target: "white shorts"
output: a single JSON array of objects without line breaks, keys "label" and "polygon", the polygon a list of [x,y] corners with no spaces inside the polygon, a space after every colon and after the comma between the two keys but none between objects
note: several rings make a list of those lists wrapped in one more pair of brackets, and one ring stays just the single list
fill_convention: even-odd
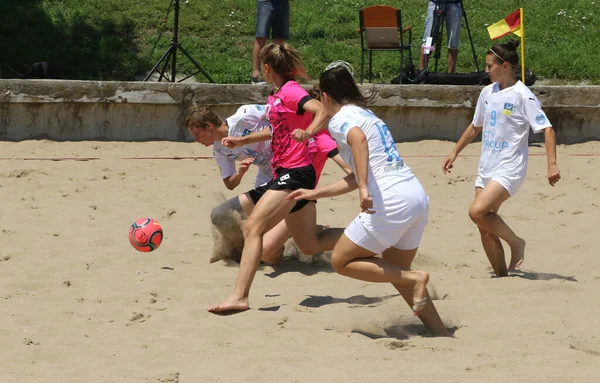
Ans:
[{"label": "white shorts", "polygon": [[256,188],[263,185],[267,183],[273,179],[273,175],[271,172],[267,173],[265,172],[261,169],[258,170],[255,182],[255,187],[253,188]]},{"label": "white shorts", "polygon": [[507,190],[510,196],[513,197],[516,193],[524,181],[525,178],[520,176],[514,176],[499,174],[494,175],[490,177],[486,177],[480,174],[478,174],[475,184],[475,188],[483,188],[492,180],[498,183]]},{"label": "white shorts", "polygon": [[393,247],[403,250],[411,250],[418,247],[428,221],[429,207],[429,198],[417,178],[413,176],[411,180],[401,182],[387,189],[377,197],[372,195],[375,213],[371,214],[362,213],[355,218],[345,230],[344,234],[355,244],[376,254],[381,254],[384,250]]}]

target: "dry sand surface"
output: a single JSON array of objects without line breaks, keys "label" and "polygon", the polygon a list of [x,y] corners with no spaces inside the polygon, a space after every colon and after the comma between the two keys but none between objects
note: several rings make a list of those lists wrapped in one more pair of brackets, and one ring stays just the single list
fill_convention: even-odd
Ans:
[{"label": "dry sand surface", "polygon": [[[472,199],[480,143],[469,146],[449,176],[441,173],[442,157],[450,151],[454,143],[434,141],[399,144],[400,152],[424,185],[431,199],[431,215],[414,267],[431,271],[430,290],[437,299],[435,304],[454,338],[432,338],[390,285],[361,282],[334,274],[328,265],[312,265],[288,259],[278,267],[262,266],[257,273],[250,299],[251,311],[224,317],[208,313],[205,307],[219,302],[231,292],[238,268],[223,262],[209,264],[212,244],[209,214],[221,192],[227,199],[238,193],[225,190],[212,159],[123,159],[129,157],[211,156],[211,150],[194,143],[148,142],[144,143],[27,141],[19,143],[0,143],[0,239],[0,382],[367,382],[402,381],[505,382],[567,382],[600,380],[600,247],[594,243],[600,222],[600,143],[587,143],[557,148],[562,179],[554,189],[546,183],[544,146],[531,146],[528,178],[514,199],[504,204],[500,213],[528,243],[523,269],[504,279],[493,278],[476,231],[466,212]],[[129,224],[141,216],[157,219],[166,234],[162,247],[150,254],[136,252],[127,241]],[[359,211],[356,194],[318,202],[319,223],[347,225]],[[342,172],[332,162],[326,167],[321,186],[336,181]],[[96,157],[88,161],[26,161],[25,157]],[[239,191],[250,188],[254,172],[248,173]]]}]

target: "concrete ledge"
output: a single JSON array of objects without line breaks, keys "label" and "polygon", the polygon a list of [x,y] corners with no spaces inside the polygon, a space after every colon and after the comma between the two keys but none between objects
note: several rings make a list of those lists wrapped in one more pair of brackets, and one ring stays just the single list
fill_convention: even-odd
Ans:
[{"label": "concrete ledge", "polygon": [[[96,140],[138,141],[151,140],[190,141],[191,137],[181,128],[190,109],[195,106],[210,106],[223,117],[230,115],[243,103],[264,103],[270,90],[269,86],[214,84],[192,84],[35,80],[0,80],[0,139],[11,141],[44,138],[61,141]],[[481,86],[396,85],[363,85],[364,92],[375,91],[379,95],[371,107],[388,125],[396,141],[413,141],[423,139],[457,140],[470,122]],[[551,122],[557,130],[559,143],[567,144],[600,139],[600,86],[535,86],[531,88],[539,98]],[[531,141],[542,141],[541,135],[531,136]]]}]

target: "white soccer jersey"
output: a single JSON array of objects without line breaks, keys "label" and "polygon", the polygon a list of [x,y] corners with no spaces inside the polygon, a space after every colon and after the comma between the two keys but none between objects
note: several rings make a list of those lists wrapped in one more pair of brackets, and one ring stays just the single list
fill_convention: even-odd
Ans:
[{"label": "white soccer jersey", "polygon": [[[248,158],[254,158],[253,164],[259,167],[259,171],[257,175],[255,187],[271,180],[272,176],[271,157],[272,159],[271,140],[268,141],[254,143],[231,149],[222,146],[220,142],[215,142],[213,148],[213,154],[216,161],[220,168],[221,176],[224,179],[230,177],[236,173],[235,161],[241,161]],[[239,137],[270,128],[269,124],[266,118],[266,105],[242,105],[234,115],[226,119],[226,122],[229,130],[227,135]]]},{"label": "white soccer jersey", "polygon": [[521,179],[525,177],[527,169],[529,126],[536,134],[551,125],[542,109],[539,101],[531,91],[521,81],[517,81],[516,85],[500,90],[498,82],[486,86],[480,93],[472,123],[476,127],[483,127],[482,134],[482,148],[478,171],[479,175],[485,178],[489,178],[496,174],[518,175]]},{"label": "white soccer jersey", "polygon": [[330,121],[328,126],[332,137],[336,140],[340,148],[340,153],[344,161],[351,166],[356,175],[355,163],[352,153],[352,148],[348,145],[347,137],[350,130],[355,127],[360,128],[367,138],[369,152],[368,187],[370,195],[377,195],[389,187],[399,182],[411,179],[414,175],[400,156],[393,139],[385,123],[369,110],[355,105],[345,105],[334,116]]}]

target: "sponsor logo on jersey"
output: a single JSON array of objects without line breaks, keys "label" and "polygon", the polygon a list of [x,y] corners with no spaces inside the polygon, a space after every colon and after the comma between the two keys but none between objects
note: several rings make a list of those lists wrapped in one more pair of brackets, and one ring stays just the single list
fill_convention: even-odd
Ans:
[{"label": "sponsor logo on jersey", "polygon": [[242,137],[243,137],[247,136],[251,134],[251,131],[248,129],[244,129],[242,133]]},{"label": "sponsor logo on jersey", "polygon": [[504,104],[503,113],[504,115],[511,116],[513,113],[513,104],[511,103],[506,103]]},{"label": "sponsor logo on jersey", "polygon": [[536,119],[536,123],[541,124],[543,124],[546,120],[546,119],[545,115],[540,113],[541,114],[537,114],[535,118]]}]

